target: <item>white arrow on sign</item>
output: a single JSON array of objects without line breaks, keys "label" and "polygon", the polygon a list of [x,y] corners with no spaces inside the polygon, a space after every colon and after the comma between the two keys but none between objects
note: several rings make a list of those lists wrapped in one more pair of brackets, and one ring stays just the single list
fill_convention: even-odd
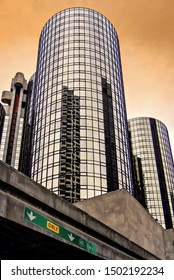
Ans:
[{"label": "white arrow on sign", "polygon": [[30,220],[33,221],[36,217],[35,215],[34,217],[32,210],[29,214],[27,211],[27,214]]},{"label": "white arrow on sign", "polygon": [[73,233],[69,234],[68,236],[71,241],[71,242],[76,238],[71,234]]}]

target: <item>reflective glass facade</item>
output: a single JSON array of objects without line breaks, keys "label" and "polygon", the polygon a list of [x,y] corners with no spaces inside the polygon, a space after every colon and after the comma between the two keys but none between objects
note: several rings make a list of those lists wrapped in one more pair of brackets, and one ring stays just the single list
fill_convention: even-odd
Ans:
[{"label": "reflective glass facade", "polygon": [[72,202],[96,196],[123,187],[132,193],[132,179],[127,121],[122,75],[118,37],[112,24],[102,15],[95,11],[84,8],[71,8],[54,15],[46,24],[41,33],[39,47],[35,86],[36,104],[36,112],[34,128],[34,146],[32,164],[32,178],[36,181],[57,194]]},{"label": "reflective glass facade", "polygon": [[145,191],[144,174],[143,174],[141,158],[138,157],[134,155],[132,158],[133,175],[134,187],[134,196],[142,206],[146,209],[147,209],[147,200]]},{"label": "reflective glass facade", "polygon": [[172,154],[169,139],[168,132],[166,126],[161,122],[155,119],[151,118],[142,117],[129,120],[129,126],[131,134],[132,151],[134,155],[141,158],[142,169],[144,178],[145,190],[147,207],[150,213],[163,227],[170,228],[174,227],[174,213],[173,209],[174,203],[173,197],[174,191],[174,170]]}]

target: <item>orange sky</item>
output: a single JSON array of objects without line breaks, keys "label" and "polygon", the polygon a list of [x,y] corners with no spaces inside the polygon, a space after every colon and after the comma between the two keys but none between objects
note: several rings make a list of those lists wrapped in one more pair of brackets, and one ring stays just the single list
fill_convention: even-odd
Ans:
[{"label": "orange sky", "polygon": [[9,90],[12,77],[19,71],[23,72],[27,81],[35,71],[36,65],[39,36],[42,28],[48,19],[53,15],[63,9],[76,6],[92,8],[100,12],[104,15],[112,22],[116,29],[119,37],[121,53],[123,73],[127,110],[128,118],[139,116],[147,116],[156,118],[165,123],[168,128],[173,151],[174,153],[174,103],[173,99],[174,93],[174,0],[87,0],[17,0],[13,1],[5,0],[0,0],[0,94],[4,89]]}]

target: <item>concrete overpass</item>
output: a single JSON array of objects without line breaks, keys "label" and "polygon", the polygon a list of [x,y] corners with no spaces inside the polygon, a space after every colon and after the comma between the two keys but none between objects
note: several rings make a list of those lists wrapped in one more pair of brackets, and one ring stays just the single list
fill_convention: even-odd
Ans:
[{"label": "concrete overpass", "polygon": [[1,259],[87,259],[161,259],[162,255],[153,253],[110,227],[77,207],[60,198],[21,173],[4,163],[0,161],[0,253]]}]

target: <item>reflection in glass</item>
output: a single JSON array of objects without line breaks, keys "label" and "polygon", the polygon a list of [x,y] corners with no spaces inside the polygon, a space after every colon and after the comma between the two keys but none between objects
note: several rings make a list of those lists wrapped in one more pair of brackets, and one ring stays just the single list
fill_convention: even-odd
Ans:
[{"label": "reflection in glass", "polygon": [[[128,132],[120,58],[117,34],[112,24],[102,15],[92,10],[84,8],[70,8],[53,16],[44,27],[41,34],[37,68],[36,91],[37,101],[36,110],[33,159],[32,164],[32,177],[37,181],[38,162],[41,162],[42,168],[41,173],[50,166],[49,174],[44,172],[44,176],[40,177],[41,183],[57,194],[72,202],[105,193],[109,191],[124,188],[132,194],[132,179],[128,138]],[[122,168],[124,172],[118,181],[118,162],[122,157]],[[51,184],[52,176],[57,176],[58,180],[57,186],[55,181]],[[55,163],[59,163],[61,169],[55,169]],[[41,143],[45,153],[40,155]],[[42,141],[38,130],[42,130]],[[123,128],[119,134],[117,127]],[[119,96],[117,93],[119,88]]]}]

